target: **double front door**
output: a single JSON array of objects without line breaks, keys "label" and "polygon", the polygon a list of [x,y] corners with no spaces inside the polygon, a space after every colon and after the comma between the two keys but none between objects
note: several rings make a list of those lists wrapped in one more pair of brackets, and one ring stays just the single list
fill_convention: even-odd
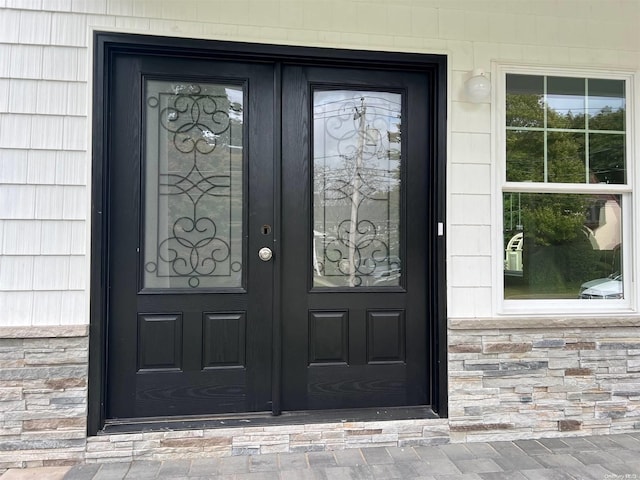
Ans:
[{"label": "double front door", "polygon": [[244,62],[138,54],[118,54],[111,59],[107,122],[108,170],[107,219],[107,419],[293,410],[429,405],[432,396],[430,334],[428,265],[433,243],[427,235],[432,198],[429,78],[420,72],[305,65],[282,62]]}]

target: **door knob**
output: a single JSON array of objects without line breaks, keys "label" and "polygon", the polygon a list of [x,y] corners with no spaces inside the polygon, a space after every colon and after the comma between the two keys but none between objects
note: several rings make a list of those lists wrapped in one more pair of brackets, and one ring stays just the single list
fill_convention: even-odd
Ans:
[{"label": "door knob", "polygon": [[272,259],[273,253],[271,249],[267,247],[264,247],[259,250],[258,254],[260,259],[265,262],[266,262]]}]

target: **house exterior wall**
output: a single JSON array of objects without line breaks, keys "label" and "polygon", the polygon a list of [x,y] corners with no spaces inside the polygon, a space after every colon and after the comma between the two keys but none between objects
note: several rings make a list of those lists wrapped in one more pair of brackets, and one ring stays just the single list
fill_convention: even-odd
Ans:
[{"label": "house exterior wall", "polygon": [[[139,435],[86,438],[86,349],[89,318],[90,156],[91,31],[99,30],[263,43],[442,54],[448,55],[449,73],[447,189],[447,290],[449,361],[449,421],[429,421],[412,437],[414,441],[442,441],[443,435],[454,441],[562,435],[640,429],[640,317],[636,312],[612,316],[501,316],[496,314],[496,256],[492,245],[499,239],[495,229],[496,134],[491,103],[471,104],[464,98],[463,85],[470,69],[503,63],[618,70],[637,74],[640,68],[640,3],[633,0],[484,0],[396,0],[297,0],[170,1],[158,0],[0,0],[0,347],[0,467],[16,461],[18,451],[23,465],[117,458],[103,452],[121,450],[120,458],[205,450],[206,442],[182,441],[183,450],[162,450],[162,442]],[[375,425],[336,427],[341,441],[332,443],[310,434],[306,448],[346,448],[348,431],[370,442],[400,442],[404,424],[390,422],[385,433]],[[234,433],[228,433],[220,454],[230,454],[268,444],[269,440],[247,437],[243,430],[234,452]],[[173,433],[174,437],[206,439],[226,432]],[[281,430],[280,449],[291,447],[296,431]],[[636,130],[630,161],[635,163],[640,137]],[[628,252],[638,257],[638,244]]]}]

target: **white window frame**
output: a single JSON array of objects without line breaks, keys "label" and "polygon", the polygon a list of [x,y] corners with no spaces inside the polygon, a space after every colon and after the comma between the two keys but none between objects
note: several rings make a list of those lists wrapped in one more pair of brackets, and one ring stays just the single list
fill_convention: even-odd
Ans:
[{"label": "white window frame", "polygon": [[[639,89],[637,76],[631,71],[590,68],[569,68],[498,64],[494,64],[492,70],[494,81],[494,90],[492,102],[492,114],[495,132],[494,172],[495,186],[492,209],[494,274],[493,279],[494,290],[493,309],[497,315],[526,315],[530,316],[551,315],[592,316],[617,314],[624,315],[637,313],[637,301],[638,245],[639,235],[633,233],[640,225],[637,212],[640,212],[638,170],[635,164],[640,155],[635,127],[636,112],[640,111],[633,92]],[[506,78],[507,74],[625,80],[626,119],[625,134],[627,183],[619,185],[609,184],[581,184],[526,182],[506,182]],[[612,193],[622,196],[622,240],[623,250],[622,261],[624,298],[600,300],[572,299],[504,299],[503,192],[552,193]]]}]

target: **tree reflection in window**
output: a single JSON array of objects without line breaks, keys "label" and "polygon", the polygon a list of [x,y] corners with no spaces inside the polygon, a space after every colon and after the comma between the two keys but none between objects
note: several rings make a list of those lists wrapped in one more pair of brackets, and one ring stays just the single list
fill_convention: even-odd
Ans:
[{"label": "tree reflection in window", "polygon": [[[584,285],[601,278],[621,278],[622,196],[611,193],[600,193],[588,187],[594,184],[626,184],[625,131],[625,80],[595,79],[508,74],[507,79],[506,104],[506,182],[525,182],[531,187],[510,193],[507,183],[503,197],[505,261],[505,298],[577,298]],[[536,192],[535,185],[542,183],[584,185],[567,194]],[[622,298],[621,286],[617,296],[601,298]]]},{"label": "tree reflection in window", "polygon": [[401,94],[381,91],[335,90],[318,90],[314,91],[313,210],[313,283],[315,287],[376,287],[400,285],[402,271],[400,254],[401,124]]}]

